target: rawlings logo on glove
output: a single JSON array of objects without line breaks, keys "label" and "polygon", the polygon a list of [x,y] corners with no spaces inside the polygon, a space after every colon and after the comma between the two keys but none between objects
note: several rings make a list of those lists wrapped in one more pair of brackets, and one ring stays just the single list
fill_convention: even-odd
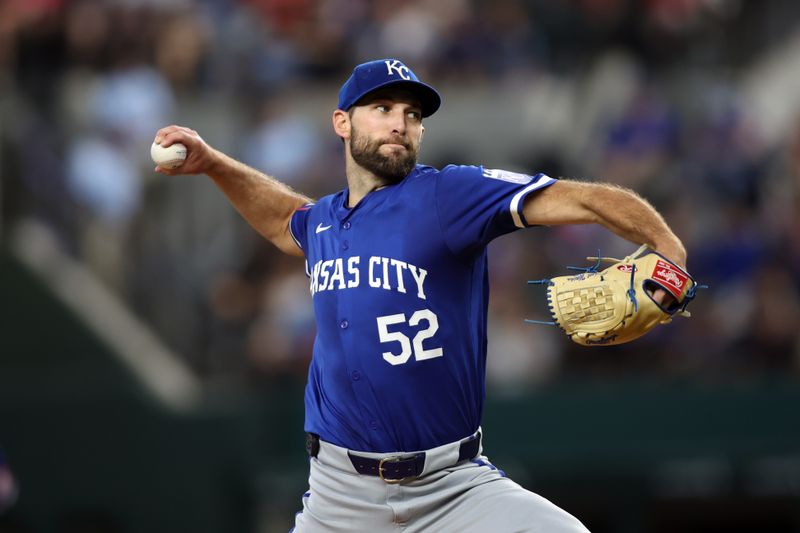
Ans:
[{"label": "rawlings logo on glove", "polygon": [[[590,257],[586,259],[597,261],[593,267],[581,268],[582,274],[528,282],[536,284],[546,284],[549,307],[554,320],[550,322],[525,320],[530,323],[557,325],[576,343],[587,346],[621,344],[631,341],[647,333],[657,325],[671,322],[673,316],[691,316],[685,307],[694,299],[698,284],[686,271],[655,252],[645,253],[649,248],[645,244],[633,254],[622,260],[600,257]],[[665,303],[656,302],[653,295],[660,288],[672,297],[666,297]],[[598,268],[602,261],[615,263],[600,272]]]}]

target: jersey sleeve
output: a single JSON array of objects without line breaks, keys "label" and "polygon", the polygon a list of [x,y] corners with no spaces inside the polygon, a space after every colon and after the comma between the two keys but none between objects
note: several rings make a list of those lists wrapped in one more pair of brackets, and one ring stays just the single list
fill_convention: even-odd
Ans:
[{"label": "jersey sleeve", "polygon": [[526,196],[557,181],[544,174],[529,175],[495,169],[473,166],[448,166],[439,173],[435,195],[439,219],[445,240],[452,251],[458,255],[471,253],[483,248],[496,237],[529,226],[522,211]]},{"label": "jersey sleeve", "polygon": [[291,235],[296,244],[307,254],[307,223],[310,212],[314,205],[309,203],[295,210],[295,211],[291,218],[289,227]]}]

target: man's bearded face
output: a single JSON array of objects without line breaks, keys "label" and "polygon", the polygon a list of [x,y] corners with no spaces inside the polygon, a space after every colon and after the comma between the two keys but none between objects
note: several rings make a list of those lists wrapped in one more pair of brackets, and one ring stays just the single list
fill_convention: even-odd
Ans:
[{"label": "man's bearded face", "polygon": [[[363,135],[353,126],[351,130],[351,139],[350,148],[352,157],[357,164],[379,177],[387,180],[392,183],[401,182],[414,168],[417,161],[419,147],[409,140],[397,138],[393,139],[370,139],[367,135]],[[401,144],[405,149],[394,147],[387,153],[386,148],[382,153],[380,149],[383,144]]]}]

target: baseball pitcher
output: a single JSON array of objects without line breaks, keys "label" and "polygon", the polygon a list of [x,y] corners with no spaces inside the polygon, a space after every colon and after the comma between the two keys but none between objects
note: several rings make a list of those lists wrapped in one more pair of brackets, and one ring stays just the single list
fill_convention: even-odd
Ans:
[{"label": "baseball pitcher", "polygon": [[[441,95],[398,59],[382,59],[358,65],[342,86],[332,120],[333,131],[344,141],[346,189],[314,201],[211,147],[192,129],[173,125],[159,130],[154,141],[164,147],[180,142],[187,147],[187,158],[177,169],[155,168],[165,174],[208,174],[250,224],[283,252],[304,258],[318,327],[305,392],[305,426],[310,463],[309,490],[302,496],[302,510],[295,517],[295,532],[521,532],[574,533],[587,531],[578,519],[509,479],[483,455],[480,427],[485,395],[488,296],[487,245],[498,236],[530,226],[597,223],[635,244],[645,244],[682,270],[686,257],[684,246],[650,205],[632,192],[610,185],[558,180],[541,173],[528,175],[477,166],[452,165],[439,169],[416,163],[424,133],[423,120],[438,110]],[[671,313],[670,293],[656,284],[646,296]]]}]

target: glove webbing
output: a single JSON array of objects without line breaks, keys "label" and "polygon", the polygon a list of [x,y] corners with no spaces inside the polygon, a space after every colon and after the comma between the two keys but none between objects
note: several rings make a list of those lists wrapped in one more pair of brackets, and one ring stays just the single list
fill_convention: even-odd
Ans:
[{"label": "glove webbing", "polygon": [[[614,258],[600,256],[600,250],[598,250],[598,255],[587,257],[587,260],[596,260],[595,266],[587,267],[582,267],[566,266],[568,270],[582,271],[588,273],[597,273],[600,265],[602,261],[616,263],[621,262],[621,260]],[[629,288],[626,293],[633,305],[634,312],[638,312],[638,302],[636,296],[634,285],[634,278],[637,266],[633,263],[630,274],[630,283]],[[633,260],[650,248],[647,244],[644,244],[638,249],[624,260]],[[523,320],[527,323],[556,326],[558,324],[554,321],[542,321],[527,319]],[[552,285],[552,281],[548,278],[538,280],[529,280],[527,284],[541,284]],[[630,318],[629,313],[623,320]]]}]

